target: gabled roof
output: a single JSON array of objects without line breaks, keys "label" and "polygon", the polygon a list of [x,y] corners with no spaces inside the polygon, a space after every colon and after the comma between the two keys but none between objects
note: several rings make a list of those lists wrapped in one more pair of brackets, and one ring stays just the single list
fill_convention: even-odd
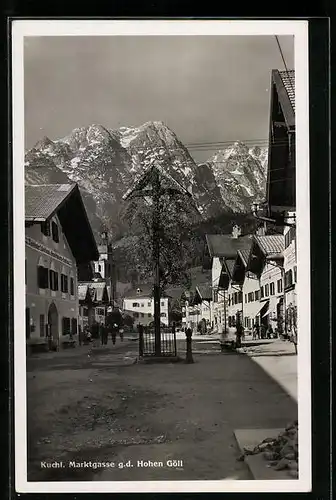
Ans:
[{"label": "gabled roof", "polygon": [[284,250],[284,244],[285,244],[283,235],[267,235],[265,236],[254,236],[254,241],[256,242],[266,258],[274,256],[281,256]]},{"label": "gabled roof", "polygon": [[212,300],[212,291],[210,286],[206,285],[198,285],[197,287],[196,285],[196,290],[202,300]]},{"label": "gabled roof", "polygon": [[79,300],[84,301],[89,299],[93,302],[98,302],[108,301],[109,298],[106,283],[104,282],[82,282],[78,284],[78,292]]},{"label": "gabled roof", "polygon": [[242,261],[244,266],[246,268],[248,264],[248,260],[249,256],[250,248],[248,249],[238,250],[237,254],[238,254]]},{"label": "gabled roof", "polygon": [[[153,285],[149,284],[140,284],[136,286],[136,287],[126,291],[123,297],[125,299],[147,298],[152,298],[153,294]],[[170,297],[168,293],[163,293],[160,297],[165,298]]]},{"label": "gabled roof", "polygon": [[287,127],[291,129],[295,128],[295,70],[284,71],[280,71],[275,68],[272,72],[272,81],[275,85],[281,107],[283,112]]},{"label": "gabled roof", "polygon": [[240,236],[237,238],[233,238],[231,234],[206,234],[206,240],[209,252],[211,257],[216,257],[235,258],[238,250],[248,249],[251,243],[251,237],[248,235],[244,236]]},{"label": "gabled roof", "polygon": [[50,220],[53,216],[57,214],[66,238],[73,254],[78,264],[85,263],[92,260],[98,260],[98,251],[95,239],[92,231],[78,186],[75,182],[71,184],[25,185],[25,220],[26,224],[31,224],[44,222]]}]

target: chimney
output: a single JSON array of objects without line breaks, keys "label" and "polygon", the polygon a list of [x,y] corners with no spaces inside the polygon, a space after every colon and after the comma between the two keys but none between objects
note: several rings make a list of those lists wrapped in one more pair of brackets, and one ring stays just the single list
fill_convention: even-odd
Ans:
[{"label": "chimney", "polygon": [[239,226],[235,224],[233,227],[232,232],[232,238],[234,239],[238,239],[238,238],[241,234],[241,228]]},{"label": "chimney", "polygon": [[258,227],[258,229],[256,231],[256,235],[259,236],[265,236],[266,234],[266,226],[265,222],[262,226]]}]

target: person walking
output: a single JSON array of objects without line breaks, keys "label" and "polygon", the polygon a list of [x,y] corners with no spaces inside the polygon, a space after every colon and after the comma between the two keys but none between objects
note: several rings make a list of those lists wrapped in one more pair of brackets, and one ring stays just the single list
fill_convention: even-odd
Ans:
[{"label": "person walking", "polygon": [[114,323],[112,327],[112,342],[114,346],[116,342],[117,328],[118,328],[117,324]]}]

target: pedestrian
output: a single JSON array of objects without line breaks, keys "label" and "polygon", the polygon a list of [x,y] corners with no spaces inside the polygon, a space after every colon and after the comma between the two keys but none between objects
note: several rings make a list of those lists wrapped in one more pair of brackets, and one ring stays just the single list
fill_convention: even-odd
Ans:
[{"label": "pedestrian", "polygon": [[117,324],[114,323],[112,327],[112,342],[114,346],[116,342],[117,328]]},{"label": "pedestrian", "polygon": [[99,330],[99,324],[95,321],[91,326],[91,334],[94,346],[96,346],[99,340],[100,333]]},{"label": "pedestrian", "polygon": [[256,325],[257,324],[253,323],[252,336],[252,340],[256,340]]},{"label": "pedestrian", "polygon": [[271,325],[272,324],[269,324],[267,332],[267,338],[269,339],[273,338],[273,329]]},{"label": "pedestrian", "polygon": [[121,342],[123,342],[124,336],[124,331],[121,327],[121,329],[119,329],[119,333]]},{"label": "pedestrian", "polygon": [[189,364],[194,362],[192,355],[192,344],[191,346],[192,338],[192,330],[191,328],[187,328],[186,331],[186,363],[188,363]]},{"label": "pedestrian", "polygon": [[240,322],[238,322],[236,328],[236,347],[241,347],[241,342],[243,334],[243,328]]}]

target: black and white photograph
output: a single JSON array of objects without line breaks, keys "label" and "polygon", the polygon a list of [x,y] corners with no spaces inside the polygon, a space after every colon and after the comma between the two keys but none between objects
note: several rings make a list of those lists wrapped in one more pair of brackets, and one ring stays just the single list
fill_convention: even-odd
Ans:
[{"label": "black and white photograph", "polygon": [[14,20],[12,27],[14,278],[15,476],[17,492],[303,492],[311,489],[310,294],[308,55],[308,26],[305,20],[168,20]]}]

